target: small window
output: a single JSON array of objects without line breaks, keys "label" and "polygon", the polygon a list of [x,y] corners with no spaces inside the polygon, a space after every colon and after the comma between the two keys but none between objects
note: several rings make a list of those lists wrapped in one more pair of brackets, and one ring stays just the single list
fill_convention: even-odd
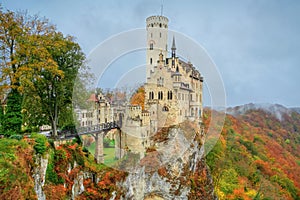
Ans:
[{"label": "small window", "polygon": [[162,111],[167,112],[169,111],[169,108],[166,106],[165,105],[162,109]]},{"label": "small window", "polygon": [[153,50],[153,43],[151,43],[150,46],[150,50]]},{"label": "small window", "polygon": [[161,29],[162,25],[162,24],[160,23],[159,25]]},{"label": "small window", "polygon": [[150,64],[152,64],[152,58],[150,58]]},{"label": "small window", "polygon": [[151,35],[151,38],[153,38],[153,33],[149,34]]},{"label": "small window", "polygon": [[160,39],[162,36],[161,31],[160,33]]},{"label": "small window", "polygon": [[172,100],[172,91],[168,91],[168,95],[167,99],[170,100]]},{"label": "small window", "polygon": [[164,92],[160,91],[158,93],[158,99],[161,100],[163,99],[163,93]]}]

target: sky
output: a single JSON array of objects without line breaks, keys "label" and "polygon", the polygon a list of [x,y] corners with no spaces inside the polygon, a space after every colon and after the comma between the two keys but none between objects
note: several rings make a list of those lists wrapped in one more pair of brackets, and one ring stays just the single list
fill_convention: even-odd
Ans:
[{"label": "sky", "polygon": [[[300,94],[299,90],[300,76],[300,1],[290,0],[208,0],[204,1],[194,0],[183,1],[177,0],[163,0],[163,15],[169,18],[169,29],[185,34],[201,45],[207,52],[217,67],[223,81],[226,92],[227,105],[232,106],[250,103],[277,103],[289,107],[300,107]],[[159,15],[161,11],[161,0],[103,0],[99,1],[93,0],[63,0],[0,0],[1,6],[12,11],[26,10],[31,14],[36,14],[47,17],[50,22],[57,25],[57,29],[65,34],[75,36],[77,41],[87,55],[100,43],[115,34],[136,28],[145,28],[145,18],[152,15]]]}]

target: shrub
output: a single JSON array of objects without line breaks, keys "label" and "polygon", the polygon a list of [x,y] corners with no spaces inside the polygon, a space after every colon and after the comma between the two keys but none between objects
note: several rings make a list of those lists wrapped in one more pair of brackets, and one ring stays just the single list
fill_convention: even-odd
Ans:
[{"label": "shrub", "polygon": [[34,133],[30,135],[34,140],[35,138],[35,143],[33,147],[36,152],[36,153],[40,154],[44,154],[47,150],[48,141],[46,137],[46,136],[39,134]]},{"label": "shrub", "polygon": [[8,138],[11,139],[21,140],[23,137],[22,135],[15,134],[17,135],[12,135]]}]

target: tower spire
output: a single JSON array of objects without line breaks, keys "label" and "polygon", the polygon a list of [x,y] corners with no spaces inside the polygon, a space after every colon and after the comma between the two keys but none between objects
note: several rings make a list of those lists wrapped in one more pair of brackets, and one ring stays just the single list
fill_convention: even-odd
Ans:
[{"label": "tower spire", "polygon": [[161,16],[163,16],[163,0],[161,0]]},{"label": "tower spire", "polygon": [[175,38],[173,35],[173,38],[171,50],[173,61],[176,56],[176,47],[175,42]]},{"label": "tower spire", "polygon": [[176,48],[175,41],[175,37],[173,35],[173,38],[171,50],[173,51],[174,50],[175,52]]}]

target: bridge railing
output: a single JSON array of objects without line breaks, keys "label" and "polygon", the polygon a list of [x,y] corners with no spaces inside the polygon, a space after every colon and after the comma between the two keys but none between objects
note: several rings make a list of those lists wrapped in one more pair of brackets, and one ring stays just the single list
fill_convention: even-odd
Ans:
[{"label": "bridge railing", "polygon": [[[71,131],[65,130],[67,131],[61,132],[63,133],[55,138],[57,139],[66,139],[75,137],[80,135],[89,134],[95,133],[103,131],[108,131],[112,129],[120,128],[120,122],[118,121],[114,121],[112,122],[102,123],[100,124],[89,126],[80,127],[75,130],[77,131]],[[51,139],[54,136],[50,136]]]},{"label": "bridge railing", "polygon": [[115,121],[111,122],[103,123],[91,126],[83,127],[78,128],[77,131],[79,135],[86,134],[90,132],[105,131],[117,128],[119,128],[119,123],[118,121]]}]

